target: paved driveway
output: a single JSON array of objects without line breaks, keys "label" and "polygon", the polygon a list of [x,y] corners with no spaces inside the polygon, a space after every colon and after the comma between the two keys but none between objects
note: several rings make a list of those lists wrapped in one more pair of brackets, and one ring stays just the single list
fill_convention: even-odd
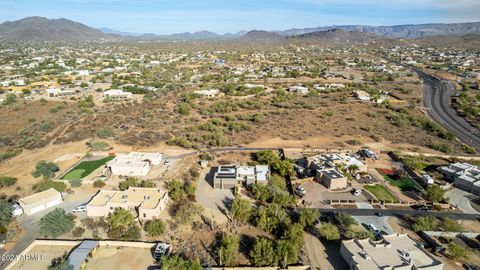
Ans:
[{"label": "paved driveway", "polygon": [[378,230],[383,231],[388,234],[392,234],[395,233],[395,232],[388,222],[388,217],[384,216],[385,217],[378,217],[374,215],[370,215],[372,216],[353,216],[353,217],[358,223],[362,225],[365,224],[373,224]]},{"label": "paved driveway", "polygon": [[478,212],[471,206],[470,201],[476,197],[470,193],[467,192],[456,188],[454,188],[454,189],[447,192],[444,196],[448,198],[450,203],[458,208],[467,214],[480,214],[479,212]]},{"label": "paved driveway", "polygon": [[[203,169],[197,182],[196,197],[197,203],[206,208],[215,212],[220,219],[219,214],[227,209],[226,204],[234,199],[233,193],[229,190],[214,189],[211,184],[213,171],[209,169]],[[225,221],[225,217],[223,217],[221,221]]]}]

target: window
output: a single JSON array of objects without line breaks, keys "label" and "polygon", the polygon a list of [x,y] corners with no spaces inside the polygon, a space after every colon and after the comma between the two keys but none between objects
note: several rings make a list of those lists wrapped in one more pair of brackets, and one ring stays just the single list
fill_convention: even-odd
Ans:
[{"label": "window", "polygon": [[146,218],[146,213],[143,213],[143,217]]},{"label": "window", "polygon": [[122,199],[125,200],[127,200],[128,199],[128,195],[122,195]]},{"label": "window", "polygon": [[150,196],[149,195],[145,195],[144,198],[144,200],[146,200],[150,199]]}]

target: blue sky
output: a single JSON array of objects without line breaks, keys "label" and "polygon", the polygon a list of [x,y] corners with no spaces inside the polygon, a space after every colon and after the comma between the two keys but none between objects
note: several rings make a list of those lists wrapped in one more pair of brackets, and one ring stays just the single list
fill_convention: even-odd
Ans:
[{"label": "blue sky", "polygon": [[0,0],[0,21],[15,20],[29,16],[42,16],[50,18],[66,18],[86,24],[93,27],[106,27],[124,31],[143,33],[169,34],[179,32],[207,30],[223,33],[257,29],[268,30],[280,30],[292,28],[301,28],[328,25],[336,25],[357,24],[380,25],[411,24],[437,22],[463,22],[480,21],[480,0]]}]

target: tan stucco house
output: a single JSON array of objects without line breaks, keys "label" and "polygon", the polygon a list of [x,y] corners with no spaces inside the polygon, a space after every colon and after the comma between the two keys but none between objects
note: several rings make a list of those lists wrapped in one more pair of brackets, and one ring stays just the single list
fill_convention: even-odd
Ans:
[{"label": "tan stucco house", "polygon": [[110,213],[114,212],[116,208],[122,208],[136,212],[140,221],[145,220],[150,220],[158,218],[162,210],[165,208],[168,201],[168,192],[158,188],[138,188],[130,187],[129,189],[124,191],[100,190],[91,200],[87,205],[87,216],[92,217],[106,217]]}]

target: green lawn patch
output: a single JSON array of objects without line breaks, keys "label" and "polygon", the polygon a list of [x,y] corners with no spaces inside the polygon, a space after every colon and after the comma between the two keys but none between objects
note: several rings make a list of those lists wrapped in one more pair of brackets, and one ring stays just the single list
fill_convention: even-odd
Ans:
[{"label": "green lawn patch", "polygon": [[384,201],[396,201],[396,199],[390,191],[385,187],[377,184],[378,185],[368,186],[364,186],[364,190],[365,189],[374,195],[377,199],[377,200]]},{"label": "green lawn patch", "polygon": [[83,161],[79,163],[76,167],[71,170],[60,179],[67,180],[76,180],[81,179],[87,176],[100,167],[106,164],[106,163],[114,158],[109,156],[105,158],[97,160],[91,161]]},{"label": "green lawn patch", "polygon": [[386,181],[387,181],[391,184],[398,187],[399,188],[403,191],[408,191],[412,190],[419,191],[421,190],[421,188],[413,179],[408,176],[402,176],[398,174],[384,174],[380,172]]}]

